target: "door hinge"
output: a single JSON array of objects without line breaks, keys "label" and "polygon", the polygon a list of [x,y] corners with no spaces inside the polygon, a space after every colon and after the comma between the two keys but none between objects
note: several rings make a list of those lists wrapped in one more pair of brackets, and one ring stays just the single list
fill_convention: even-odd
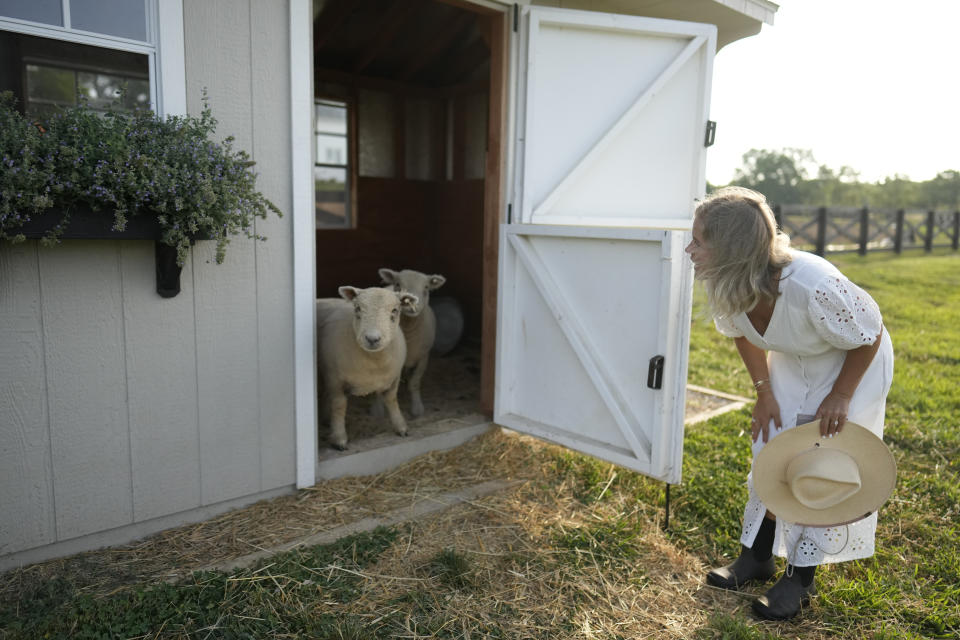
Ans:
[{"label": "door hinge", "polygon": [[507,214],[507,225],[512,224],[512,203],[508,203]]},{"label": "door hinge", "polygon": [[716,125],[718,124],[714,121],[708,120],[706,127],[704,146],[709,147],[713,145],[715,141]]},{"label": "door hinge", "polygon": [[662,355],[658,355],[651,358],[649,362],[648,373],[647,386],[652,389],[662,389],[662,382],[664,362],[664,358]]},{"label": "door hinge", "polygon": [[518,32],[519,26],[519,4],[514,2],[513,9],[513,21],[512,28],[513,32]]}]

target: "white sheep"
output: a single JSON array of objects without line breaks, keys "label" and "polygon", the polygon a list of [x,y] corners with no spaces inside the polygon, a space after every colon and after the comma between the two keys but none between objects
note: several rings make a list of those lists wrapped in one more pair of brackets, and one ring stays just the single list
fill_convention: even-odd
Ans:
[{"label": "white sheep", "polygon": [[316,307],[320,373],[324,387],[324,413],[329,417],[331,446],[341,450],[347,447],[345,420],[348,395],[361,396],[375,393],[386,406],[394,431],[401,436],[407,435],[407,425],[398,405],[397,394],[401,374],[407,351],[405,340],[399,326],[402,311],[415,308],[419,299],[414,295],[376,287],[361,289],[345,285],[338,290],[342,298],[317,299]]},{"label": "white sheep", "polygon": [[[419,301],[414,306],[404,308],[400,324],[406,339],[407,349],[404,367],[409,373],[407,384],[411,402],[411,413],[415,418],[424,414],[424,408],[421,396],[421,384],[429,359],[430,352],[436,338],[436,320],[435,315],[429,304],[430,292],[439,288],[445,283],[445,277],[438,274],[429,275],[413,270],[394,271],[387,268],[380,268],[379,274],[387,288],[391,288],[397,292],[405,292],[415,295]],[[383,413],[376,402],[374,406],[374,413]]]}]

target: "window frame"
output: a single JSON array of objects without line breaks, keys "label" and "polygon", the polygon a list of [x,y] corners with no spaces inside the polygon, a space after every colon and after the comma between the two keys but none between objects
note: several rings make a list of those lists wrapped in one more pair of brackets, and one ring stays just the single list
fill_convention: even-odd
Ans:
[{"label": "window frame", "polygon": [[[325,92],[314,95],[311,107],[311,137],[312,161],[311,172],[318,167],[339,168],[344,167],[346,171],[347,186],[346,191],[346,222],[342,225],[319,225],[316,220],[316,196],[315,177],[313,182],[314,212],[314,225],[317,231],[346,230],[354,230],[358,228],[357,183],[358,179],[357,134],[357,102],[354,95],[345,95]],[[316,105],[322,102],[333,102],[345,105],[346,113],[346,143],[347,157],[345,165],[319,162],[316,137],[319,133],[316,127]]]}]

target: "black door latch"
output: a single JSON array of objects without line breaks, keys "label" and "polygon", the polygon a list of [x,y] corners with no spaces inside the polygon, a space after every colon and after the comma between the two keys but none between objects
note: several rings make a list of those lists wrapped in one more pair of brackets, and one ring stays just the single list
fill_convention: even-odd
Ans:
[{"label": "black door latch", "polygon": [[651,358],[649,362],[648,373],[647,386],[652,389],[662,389],[662,382],[664,362],[664,356],[658,355]]}]

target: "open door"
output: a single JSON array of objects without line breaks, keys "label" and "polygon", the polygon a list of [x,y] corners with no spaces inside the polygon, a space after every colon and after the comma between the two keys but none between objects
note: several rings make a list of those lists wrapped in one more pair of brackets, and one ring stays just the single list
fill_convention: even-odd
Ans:
[{"label": "open door", "polygon": [[711,25],[535,7],[526,9],[520,51],[518,127],[513,219],[501,227],[495,420],[506,427],[529,433],[672,483],[680,481],[692,272],[683,252],[695,204],[705,188],[705,141],[716,29]]}]

